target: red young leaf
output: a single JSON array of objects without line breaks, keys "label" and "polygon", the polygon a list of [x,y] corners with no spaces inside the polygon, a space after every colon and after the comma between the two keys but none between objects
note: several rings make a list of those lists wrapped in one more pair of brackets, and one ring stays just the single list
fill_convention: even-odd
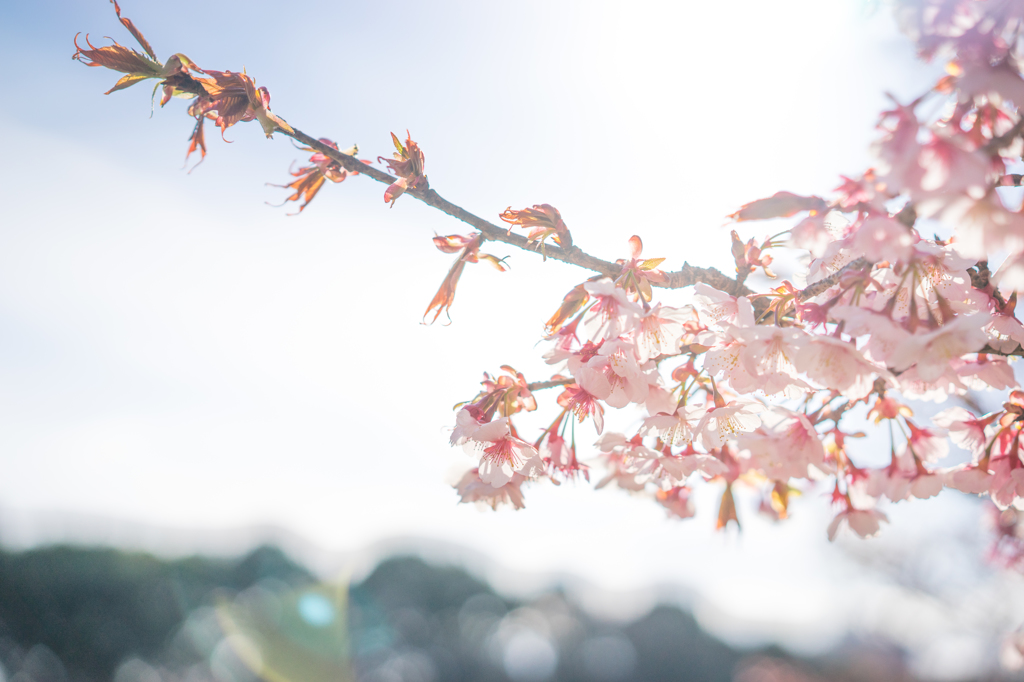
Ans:
[{"label": "red young leaf", "polygon": [[631,257],[635,259],[641,256],[643,246],[641,238],[637,235],[633,235],[628,240],[631,252]]},{"label": "red young leaf", "polygon": [[151,46],[139,30],[135,26],[131,20],[121,16],[121,10],[116,0],[110,0],[114,5],[116,14],[119,20],[132,34],[150,57],[155,61],[159,61],[156,56]]}]

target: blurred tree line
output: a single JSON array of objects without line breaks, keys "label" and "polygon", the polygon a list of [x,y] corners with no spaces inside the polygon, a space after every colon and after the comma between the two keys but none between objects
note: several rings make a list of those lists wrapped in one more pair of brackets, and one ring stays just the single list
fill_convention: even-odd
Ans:
[{"label": "blurred tree line", "polygon": [[433,566],[413,557],[385,560],[363,581],[341,590],[339,600],[312,573],[273,547],[262,547],[237,560],[194,557],[169,561],[138,553],[60,546],[0,555],[0,679],[15,682],[166,682],[172,680],[231,682],[301,682],[333,676],[342,679],[431,682],[522,682],[602,680],[741,682],[840,680],[911,680],[898,649],[858,644],[842,655],[803,661],[778,650],[737,651],[703,631],[691,615],[675,607],[660,606],[631,623],[606,622],[587,615],[556,590],[525,602],[502,598],[488,585],[458,568]]}]

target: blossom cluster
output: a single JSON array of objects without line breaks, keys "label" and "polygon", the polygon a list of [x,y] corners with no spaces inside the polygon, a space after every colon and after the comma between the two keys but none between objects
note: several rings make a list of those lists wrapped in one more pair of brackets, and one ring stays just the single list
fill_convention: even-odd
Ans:
[{"label": "blossom cluster", "polygon": [[[887,519],[880,502],[933,497],[946,488],[989,497],[1000,511],[1002,554],[1018,547],[1017,512],[1024,509],[1024,399],[1009,361],[1023,353],[1024,327],[1014,314],[1018,291],[1024,288],[1024,214],[1003,187],[1019,186],[1022,146],[1024,83],[1020,70],[1024,11],[1015,3],[933,0],[903,4],[897,10],[926,57],[947,60],[947,75],[911,103],[896,102],[880,116],[877,165],[855,178],[844,177],[831,196],[803,196],[785,192],[745,205],[729,218],[738,223],[790,217],[790,229],[772,237],[744,241],[733,231],[732,250],[740,283],[758,269],[773,279],[771,249],[786,249],[805,265],[801,288],[786,280],[766,292],[735,296],[698,282],[688,305],[673,307],[654,301],[653,290],[665,281],[660,259],[642,259],[640,237],[632,237],[618,276],[594,277],[572,288],[548,323],[546,360],[556,371],[551,381],[531,385],[513,371],[497,380],[485,376],[483,391],[458,409],[452,443],[471,455],[475,467],[455,486],[463,501],[524,506],[523,486],[538,479],[561,481],[591,474],[578,456],[573,423],[590,419],[596,432],[597,487],[614,486],[648,496],[677,518],[693,516],[692,486],[717,485],[721,496],[717,526],[739,521],[734,488],[741,485],[760,493],[759,512],[785,519],[793,495],[815,489],[830,494],[837,512],[827,532],[832,539],[843,525],[862,537],[874,535]],[[538,407],[531,390],[558,385],[554,421],[533,441],[517,432],[513,416]],[[888,441],[888,463],[869,467],[853,445],[866,427],[879,429]],[[531,240],[559,234],[560,214],[543,204],[530,214]],[[607,410],[626,408],[639,411],[638,428],[625,434],[603,430]],[[1001,408],[979,415],[975,391],[1002,391]],[[917,418],[908,402],[940,403],[932,419]],[[968,461],[945,466],[951,443],[969,453]],[[989,271],[989,258],[1009,254],[995,273]]]}]

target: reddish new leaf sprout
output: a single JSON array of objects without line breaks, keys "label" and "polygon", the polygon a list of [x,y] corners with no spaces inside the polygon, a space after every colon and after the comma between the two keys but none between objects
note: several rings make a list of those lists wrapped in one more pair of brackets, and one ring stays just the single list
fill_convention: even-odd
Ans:
[{"label": "reddish new leaf sprout", "polygon": [[509,233],[514,226],[519,226],[530,230],[527,237],[528,243],[532,244],[536,243],[540,245],[542,256],[545,239],[551,235],[556,243],[563,247],[572,247],[572,238],[558,210],[549,204],[539,204],[532,207],[519,210],[513,210],[509,207],[499,215],[500,219],[510,224]]},{"label": "reddish new leaf sprout", "polygon": [[[321,153],[309,148],[299,148],[305,151],[310,151],[314,152],[310,159],[310,165],[289,172],[297,179],[286,185],[268,185],[295,190],[293,194],[286,198],[284,203],[291,201],[302,201],[297,212],[289,215],[296,215],[306,208],[323,186],[326,180],[336,183],[342,182],[350,175],[358,175],[358,171],[349,171],[341,167],[339,163]],[[332,148],[337,149],[337,144],[327,138],[320,138],[320,142]],[[354,146],[342,152],[353,157],[358,151],[358,147]]]},{"label": "reddish new leaf sprout", "polygon": [[423,173],[425,157],[422,151],[417,143],[413,141],[407,130],[407,142],[403,145],[395,134],[391,133],[392,141],[396,149],[392,159],[388,160],[378,157],[379,162],[383,160],[388,166],[390,171],[399,177],[385,190],[384,201],[392,206],[399,196],[409,190],[425,190],[428,186],[427,178]]},{"label": "reddish new leaf sprout", "polygon": [[482,260],[488,263],[501,272],[507,271],[508,267],[503,260],[493,255],[479,252],[479,248],[484,241],[481,234],[463,236],[459,235],[441,236],[435,236],[433,240],[436,247],[444,253],[459,253],[458,257],[453,263],[448,273],[424,314],[424,320],[433,309],[435,313],[430,322],[435,322],[442,312],[448,312],[453,304],[457,285],[466,263],[476,263]]}]

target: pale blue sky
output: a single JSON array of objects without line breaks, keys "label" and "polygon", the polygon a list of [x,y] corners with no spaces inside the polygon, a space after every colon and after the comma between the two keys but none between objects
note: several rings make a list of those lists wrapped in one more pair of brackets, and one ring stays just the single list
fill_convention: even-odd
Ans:
[{"label": "pale blue sky", "polygon": [[[407,198],[387,210],[382,186],[360,177],[326,189],[300,218],[264,205],[283,196],[263,183],[286,181],[289,163],[302,157],[284,137],[268,143],[254,124],[233,127],[226,146],[212,132],[208,160],[190,175],[180,170],[192,124],[177,100],[150,118],[147,85],[103,97],[118,75],[72,62],[72,37],[79,31],[132,43],[106,2],[94,1],[0,4],[0,53],[5,97],[0,255],[0,506],[20,510],[60,510],[176,527],[222,528],[257,522],[279,523],[328,548],[353,549],[394,535],[416,535],[464,544],[518,571],[568,571],[605,586],[627,588],[671,581],[700,586],[710,608],[767,624],[784,613],[795,641],[817,630],[831,609],[851,610],[849,590],[832,571],[855,571],[824,538],[828,515],[823,500],[801,502],[793,522],[774,528],[743,509],[749,529],[740,540],[711,533],[714,490],[699,495],[702,516],[685,523],[670,522],[653,503],[585,487],[531,487],[525,512],[489,514],[458,505],[445,479],[464,456],[446,447],[451,405],[473,396],[481,372],[509,363],[542,379],[541,324],[584,272],[513,251],[511,273],[468,267],[448,327],[421,327],[419,318],[451,262],[428,241],[434,233],[467,232],[460,224]],[[389,133],[410,129],[425,151],[430,184],[445,197],[491,220],[504,208],[547,202],[559,207],[579,246],[608,259],[621,257],[630,234],[641,234],[647,256],[728,267],[728,236],[723,217],[747,201],[778,191],[825,192],[864,167],[885,90],[913,97],[937,68],[920,66],[885,9],[871,15],[860,2],[629,3],[333,2],[153,2],[126,0],[122,6],[163,58],[182,51],[204,68],[246,70],[271,91],[274,111],[310,134],[360,145],[364,159],[389,153]],[[971,508],[940,502],[931,513],[907,512],[891,535],[923,533]]]}]

